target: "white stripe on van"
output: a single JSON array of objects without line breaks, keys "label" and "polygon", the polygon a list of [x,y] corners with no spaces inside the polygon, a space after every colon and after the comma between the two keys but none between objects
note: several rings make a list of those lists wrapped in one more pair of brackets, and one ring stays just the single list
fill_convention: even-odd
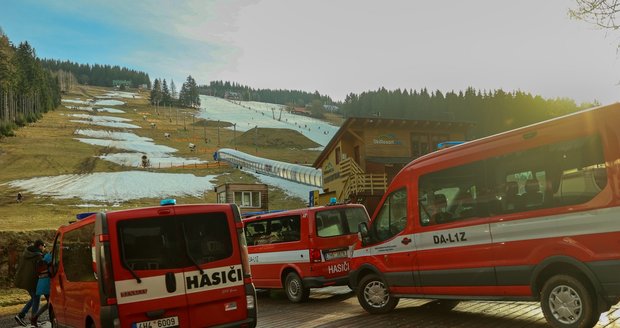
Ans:
[{"label": "white stripe on van", "polygon": [[[573,213],[564,213],[551,216],[545,216],[487,224],[482,224],[464,227],[397,236],[390,241],[355,250],[353,257],[358,257],[382,254],[388,254],[420,250],[459,247],[497,243],[501,243],[548,238],[553,238],[620,231],[620,207],[614,207]],[[404,238],[414,238],[413,248],[401,245]]]},{"label": "white stripe on van", "polygon": [[[175,273],[174,275],[176,282],[176,291],[169,293],[166,289],[165,275],[156,276],[141,278],[141,283],[139,283],[134,279],[123,280],[115,282],[116,296],[118,304],[124,304],[175,296],[183,295],[185,294],[184,279],[183,273]],[[140,271],[136,271],[136,275],[140,276]]]},{"label": "white stripe on van", "polygon": [[[235,265],[208,269],[204,269],[202,276],[198,270],[186,272],[175,273],[176,290],[170,293],[166,289],[165,275],[156,276],[141,278],[141,284],[134,279],[123,280],[115,282],[117,301],[118,304],[124,304],[183,295],[186,293],[193,293],[224,288],[241,285],[243,285],[242,265]],[[139,271],[135,273],[140,276]]]},{"label": "white stripe on van", "polygon": [[310,255],[308,249],[302,249],[304,250],[283,251],[273,252],[257,253],[253,253],[249,254],[249,261],[251,265],[268,264],[296,263],[310,263]]}]

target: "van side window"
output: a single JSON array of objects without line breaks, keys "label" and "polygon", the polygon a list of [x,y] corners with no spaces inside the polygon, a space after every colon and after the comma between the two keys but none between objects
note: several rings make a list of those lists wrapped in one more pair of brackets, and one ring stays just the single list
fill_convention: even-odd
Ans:
[{"label": "van side window", "polygon": [[537,209],[579,204],[584,203],[594,198],[607,185],[607,174],[601,142],[599,135],[594,135],[555,143],[508,154],[489,159],[489,166],[492,170],[488,179],[494,183],[497,197],[501,202],[501,213],[512,213]]},{"label": "van side window", "polygon": [[387,197],[380,210],[373,224],[373,231],[377,241],[383,241],[388,239],[403,231],[407,224],[407,192],[405,188],[393,192]]},{"label": "van side window", "polygon": [[421,176],[418,185],[418,199],[420,222],[423,226],[439,224],[477,217],[484,217],[494,205],[495,198],[485,185],[484,170],[484,161],[479,161],[426,174]]},{"label": "van side window", "polygon": [[246,224],[246,238],[248,242],[248,245],[258,245],[296,241],[300,241],[300,217],[298,216],[290,216],[251,222]]},{"label": "van side window", "polygon": [[93,262],[91,246],[94,236],[94,223],[92,223],[65,233],[62,242],[62,259],[64,270],[67,280],[75,282],[85,282],[96,281],[92,263]]}]

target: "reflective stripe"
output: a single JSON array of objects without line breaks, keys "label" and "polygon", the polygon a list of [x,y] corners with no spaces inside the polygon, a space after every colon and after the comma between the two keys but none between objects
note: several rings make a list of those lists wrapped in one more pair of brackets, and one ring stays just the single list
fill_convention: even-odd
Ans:
[{"label": "reflective stripe", "polygon": [[[391,254],[416,250],[443,249],[447,248],[531,240],[536,239],[583,235],[620,231],[620,207],[612,207],[572,213],[565,213],[549,216],[541,216],[530,218],[483,224],[397,236],[390,241],[355,250],[353,257],[358,257],[382,254]],[[406,237],[414,239],[411,247],[403,246],[401,240]]]},{"label": "reflective stripe", "polygon": [[249,253],[249,261],[251,265],[270,264],[293,263],[310,263],[310,254],[308,249],[302,249],[304,250],[282,251],[275,252],[253,253]]}]

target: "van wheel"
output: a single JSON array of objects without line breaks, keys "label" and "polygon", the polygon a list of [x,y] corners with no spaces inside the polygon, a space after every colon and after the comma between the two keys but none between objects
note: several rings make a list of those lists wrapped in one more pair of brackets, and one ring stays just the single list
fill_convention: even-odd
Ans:
[{"label": "van wheel", "polygon": [[285,281],[285,291],[288,298],[291,302],[296,303],[307,301],[309,297],[310,292],[309,288],[305,288],[301,279],[298,274],[294,273],[295,272],[291,272],[287,274]]},{"label": "van wheel", "polygon": [[543,287],[541,294],[541,308],[548,323],[555,327],[567,328],[571,327],[593,327],[598,321],[599,315],[596,309],[596,304],[593,293],[580,280],[568,275],[556,275],[547,280]]},{"label": "van wheel", "polygon": [[360,304],[366,311],[372,314],[381,314],[389,312],[395,308],[399,301],[399,298],[391,296],[387,285],[377,274],[369,274],[362,279],[357,290],[357,297]]}]

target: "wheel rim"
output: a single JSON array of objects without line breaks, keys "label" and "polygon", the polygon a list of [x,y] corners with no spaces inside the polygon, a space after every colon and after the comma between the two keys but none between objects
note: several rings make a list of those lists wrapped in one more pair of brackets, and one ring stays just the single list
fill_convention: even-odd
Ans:
[{"label": "wheel rim", "polygon": [[299,293],[300,295],[301,286],[300,281],[296,279],[292,279],[289,283],[288,285],[288,289],[289,295],[291,295],[293,297],[298,297]]},{"label": "wheel rim", "polygon": [[575,289],[566,285],[559,285],[551,291],[548,301],[551,312],[555,319],[564,324],[574,324],[581,318],[583,310],[583,304],[580,296]]},{"label": "wheel rim", "polygon": [[375,280],[368,283],[364,288],[363,295],[364,293],[364,298],[367,304],[374,308],[380,308],[384,306],[388,302],[389,298],[389,294],[384,284],[380,281]]}]

